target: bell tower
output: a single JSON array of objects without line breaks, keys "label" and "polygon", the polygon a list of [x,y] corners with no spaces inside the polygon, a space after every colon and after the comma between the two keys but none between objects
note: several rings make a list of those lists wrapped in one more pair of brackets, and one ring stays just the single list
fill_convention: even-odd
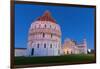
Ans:
[{"label": "bell tower", "polygon": [[87,45],[86,38],[83,39],[83,40],[84,52],[86,55],[87,53]]}]

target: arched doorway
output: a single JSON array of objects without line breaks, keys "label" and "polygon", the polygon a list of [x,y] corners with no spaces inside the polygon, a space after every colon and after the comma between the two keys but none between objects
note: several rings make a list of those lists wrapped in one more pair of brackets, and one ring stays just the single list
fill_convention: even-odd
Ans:
[{"label": "arched doorway", "polygon": [[34,48],[32,48],[31,55],[34,55]]}]

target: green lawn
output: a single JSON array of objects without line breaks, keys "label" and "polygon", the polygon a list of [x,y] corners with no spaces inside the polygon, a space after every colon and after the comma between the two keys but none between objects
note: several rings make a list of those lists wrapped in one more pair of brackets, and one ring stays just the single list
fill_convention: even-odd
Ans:
[{"label": "green lawn", "polygon": [[81,55],[68,55],[60,56],[56,56],[42,57],[15,57],[15,61],[14,59],[15,65],[20,65],[33,64],[40,64],[53,63],[68,63],[66,64],[70,63],[68,64],[73,63],[78,63],[78,62],[82,63],[87,62],[91,62],[95,61],[95,58],[93,54],[84,55],[80,54]]}]

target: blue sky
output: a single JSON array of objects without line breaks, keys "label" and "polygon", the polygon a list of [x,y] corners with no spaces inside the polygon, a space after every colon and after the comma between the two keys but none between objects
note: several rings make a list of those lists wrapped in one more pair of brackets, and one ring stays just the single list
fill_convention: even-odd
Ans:
[{"label": "blue sky", "polygon": [[93,50],[94,46],[94,15],[95,9],[93,8],[80,7],[62,6],[63,7],[59,6],[49,6],[45,5],[44,7],[44,5],[24,4],[15,4],[15,48],[26,48],[27,46],[28,32],[29,28],[33,21],[34,21],[38,18],[37,17],[44,15],[43,14],[46,10],[50,11],[52,16],[61,27],[62,35],[62,44],[65,38],[70,38],[75,40],[79,43],[81,42],[84,37],[86,37],[88,48],[92,48]]}]

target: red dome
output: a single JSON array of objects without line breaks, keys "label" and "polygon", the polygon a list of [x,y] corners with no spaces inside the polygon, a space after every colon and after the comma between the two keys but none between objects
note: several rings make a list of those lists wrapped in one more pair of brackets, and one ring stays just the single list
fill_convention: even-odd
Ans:
[{"label": "red dome", "polygon": [[56,23],[56,22],[51,16],[50,12],[48,11],[46,11],[43,16],[40,17],[36,20],[41,21],[50,21],[54,23]]}]

